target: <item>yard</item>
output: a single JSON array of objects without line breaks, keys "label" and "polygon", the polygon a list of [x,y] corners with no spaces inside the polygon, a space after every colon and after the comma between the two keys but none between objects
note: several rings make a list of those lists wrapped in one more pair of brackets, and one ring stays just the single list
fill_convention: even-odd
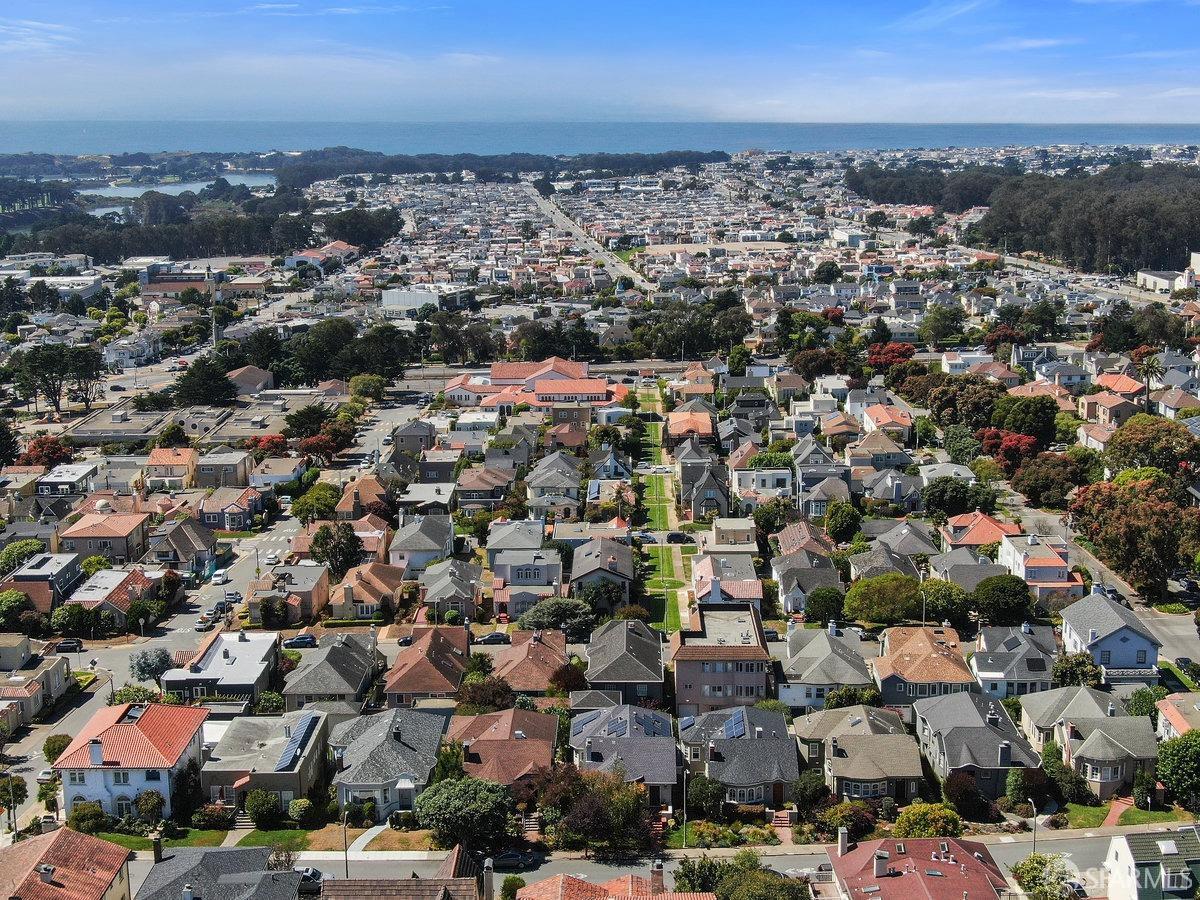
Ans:
[{"label": "yard", "polygon": [[[1193,680],[1172,663],[1160,658],[1158,664],[1164,685],[1171,690],[1196,691],[1197,687]],[[1173,681],[1178,682],[1178,689]]]},{"label": "yard", "polygon": [[1182,822],[1192,822],[1193,816],[1185,810],[1177,807],[1165,810],[1145,810],[1135,807],[1131,807],[1122,814],[1118,821],[1118,825],[1132,825],[1155,824]]},{"label": "yard", "polygon": [[432,849],[432,832],[428,830],[418,830],[404,831],[391,828],[387,828],[370,841],[366,849],[370,851],[400,851],[427,850]]},{"label": "yard", "polygon": [[[163,847],[219,847],[227,835],[227,831],[219,830],[186,829],[182,837],[163,840]],[[152,850],[152,840],[148,837],[112,832],[103,832],[96,836],[133,851]]]},{"label": "yard", "polygon": [[648,475],[645,480],[645,489],[642,500],[647,514],[647,523],[650,529],[657,531],[667,531],[670,527],[669,519],[671,502],[668,498],[665,475]]},{"label": "yard", "polygon": [[641,443],[642,447],[642,461],[655,465],[661,465],[663,461],[662,434],[662,424],[657,422],[650,422],[646,424]]},{"label": "yard", "polygon": [[1108,805],[1088,806],[1072,803],[1067,803],[1065,811],[1071,828],[1092,828],[1099,827],[1103,822],[1108,812]]},{"label": "yard", "polygon": [[683,582],[677,579],[670,546],[653,545],[645,548],[653,574],[646,584],[646,596],[653,627],[669,632],[674,632],[680,630],[681,624],[678,604],[676,596],[678,590],[683,587]]},{"label": "yard", "polygon": [[282,848],[296,852],[307,850],[310,832],[296,829],[282,829],[268,830],[254,829],[239,840],[238,846],[249,847],[259,847]]}]

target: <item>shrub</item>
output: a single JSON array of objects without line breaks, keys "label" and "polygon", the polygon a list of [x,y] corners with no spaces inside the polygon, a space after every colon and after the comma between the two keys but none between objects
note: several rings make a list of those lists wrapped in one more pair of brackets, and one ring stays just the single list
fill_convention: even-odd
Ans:
[{"label": "shrub", "polygon": [[522,877],[515,875],[510,875],[505,877],[502,883],[500,895],[501,900],[515,900],[518,891],[522,888],[526,886],[526,882]]},{"label": "shrub", "polygon": [[52,734],[43,741],[43,754],[48,764],[53,765],[69,745],[72,739],[72,735],[62,734]]},{"label": "shrub", "polygon": [[150,789],[139,793],[135,799],[135,804],[139,817],[145,821],[153,823],[161,820],[166,801],[164,796],[157,790]]},{"label": "shrub", "polygon": [[218,804],[206,804],[191,815],[190,823],[193,828],[204,830],[227,830],[233,826],[233,815],[230,810]]},{"label": "shrub", "polygon": [[1051,829],[1061,829],[1069,826],[1069,819],[1066,814],[1061,812],[1052,814],[1046,818],[1044,824]]},{"label": "shrub", "polygon": [[850,840],[860,840],[872,831],[875,824],[875,815],[869,805],[862,801],[846,801],[832,806],[821,812],[817,818],[818,823],[831,834],[836,835],[840,827],[846,827]]},{"label": "shrub", "polygon": [[85,834],[94,834],[108,830],[111,820],[98,803],[90,802],[82,802],[75,805],[67,820],[68,827],[75,831]]},{"label": "shrub", "polygon": [[245,807],[247,813],[256,826],[261,829],[269,829],[278,825],[281,811],[278,797],[262,789],[257,789],[249,792],[246,798]]},{"label": "shrub", "polygon": [[302,825],[308,825],[313,824],[315,809],[314,805],[310,800],[303,798],[299,798],[291,801],[288,805],[288,817],[293,821]]}]

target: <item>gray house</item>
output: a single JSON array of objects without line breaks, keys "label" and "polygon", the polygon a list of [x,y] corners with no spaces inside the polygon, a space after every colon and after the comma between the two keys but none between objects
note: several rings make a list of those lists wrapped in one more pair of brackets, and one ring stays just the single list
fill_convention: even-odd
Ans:
[{"label": "gray house", "polygon": [[972,777],[979,793],[987,799],[996,799],[1005,792],[1008,770],[1017,766],[1035,768],[1041,765],[1040,757],[1016,728],[1001,703],[974,693],[962,692],[919,700],[913,704],[916,730],[922,753],[937,776],[943,780],[956,773],[967,773]]},{"label": "gray house", "polygon": [[1024,623],[1018,627],[992,626],[981,628],[975,653],[968,662],[983,693],[996,699],[1050,690],[1052,680],[1052,668],[1057,649],[1053,626]]},{"label": "gray house", "polygon": [[[295,900],[299,893],[301,872],[272,870],[268,864],[272,849],[265,847],[174,847],[164,850],[162,860],[152,866],[136,894],[137,900],[177,900],[188,892],[197,900]],[[128,897],[128,890],[118,896]]]},{"label": "gray house", "polygon": [[386,665],[385,657],[376,649],[373,628],[370,636],[347,634],[327,635],[318,648],[305,654],[296,668],[287,675],[282,693],[288,710],[298,710],[315,703],[345,703],[360,711],[376,678]]},{"label": "gray house", "polygon": [[1093,592],[1062,610],[1062,636],[1064,651],[1070,653],[1088,652],[1103,670],[1105,683],[1139,683],[1158,684],[1157,659],[1162,645],[1133,611],[1094,587]]},{"label": "gray house", "polygon": [[233,719],[201,768],[201,790],[209,802],[241,808],[249,791],[262,789],[276,797],[284,811],[293,799],[303,798],[323,783],[328,719],[322,712],[294,711],[278,716],[244,716]]},{"label": "gray house", "polygon": [[648,699],[660,699],[663,694],[664,672],[663,645],[658,632],[639,620],[623,620],[613,619],[591,633],[586,650],[588,684],[592,689],[615,693],[620,696],[621,702],[635,704]]},{"label": "gray house", "polygon": [[628,783],[642,783],[647,789],[646,802],[653,808],[673,809],[675,790],[680,778],[682,758],[674,737],[673,718],[666,714],[633,706],[623,705],[579,714],[572,719],[570,743],[577,768],[612,772],[620,770]]},{"label": "gray house", "polygon": [[795,711],[809,711],[824,708],[826,693],[836,688],[846,686],[868,687],[873,685],[873,678],[863,654],[860,640],[855,634],[840,629],[833,623],[821,630],[796,627],[794,620],[790,620],[787,636],[787,657],[782,666],[782,678],[778,686],[778,698]]},{"label": "gray house", "polygon": [[790,798],[792,783],[800,776],[796,744],[788,730],[785,718],[779,713],[742,706],[710,711],[698,717],[683,717],[679,723],[679,732],[687,763],[692,769],[726,786],[726,802],[741,804],[763,804],[778,809]]},{"label": "gray house", "polygon": [[892,797],[903,804],[917,796],[924,777],[920,752],[916,741],[907,732],[899,716],[890,710],[858,705],[851,707],[813,712],[796,718],[793,725],[802,759],[808,767],[819,767],[832,794],[841,798]]},{"label": "gray house", "polygon": [[488,530],[486,550],[489,568],[495,568],[497,553],[506,550],[532,551],[540,549],[545,539],[545,522],[540,519],[526,519],[522,520],[498,520],[491,523]]},{"label": "gray house", "polygon": [[628,545],[606,538],[594,538],[574,550],[570,584],[572,594],[578,596],[583,590],[600,583],[614,585],[619,595],[619,603],[629,603],[631,587],[635,573],[632,550]]}]

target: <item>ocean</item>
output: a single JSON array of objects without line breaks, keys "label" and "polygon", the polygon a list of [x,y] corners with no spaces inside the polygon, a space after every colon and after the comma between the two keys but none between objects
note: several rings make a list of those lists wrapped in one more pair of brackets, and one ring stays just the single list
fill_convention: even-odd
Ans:
[{"label": "ocean", "polygon": [[237,152],[312,149],[339,145],[390,153],[508,153],[573,154],[591,152],[657,152],[671,150],[723,150],[731,152],[753,148],[804,152],[870,149],[1025,146],[1063,144],[1200,144],[1200,125],[1106,124],[949,124],[634,122],[487,122],[467,123],[198,121],[0,121],[0,153],[34,152],[72,154],[191,150]]}]

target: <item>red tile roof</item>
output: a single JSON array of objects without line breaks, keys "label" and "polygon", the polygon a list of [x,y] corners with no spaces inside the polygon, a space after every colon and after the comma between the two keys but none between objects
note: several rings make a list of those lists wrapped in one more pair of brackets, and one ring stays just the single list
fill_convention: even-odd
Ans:
[{"label": "red tile roof", "polygon": [[[0,892],[7,897],[18,897],[22,900],[102,900],[130,857],[127,849],[98,838],[63,828],[48,834],[32,837],[6,848],[0,859]],[[42,865],[52,866],[54,870],[47,881],[43,879],[37,867]]]},{"label": "red tile roof", "polygon": [[209,709],[161,704],[146,704],[139,716],[131,720],[128,714],[135,705],[126,703],[101,709],[96,712],[54,764],[56,770],[98,768],[90,760],[89,742],[97,737],[103,745],[103,768],[170,768],[178,762],[209,715]]},{"label": "red tile roof", "polygon": [[[869,895],[874,900],[961,900],[964,896],[974,900],[998,897],[1006,888],[1006,881],[985,844],[974,841],[947,838],[882,840],[860,843],[841,857],[834,846],[826,849],[836,876],[848,897],[866,896],[866,889],[873,888]],[[873,874],[876,852],[887,852],[889,874],[880,877]],[[942,853],[940,847],[945,844],[949,852]]]},{"label": "red tile roof", "polygon": [[100,538],[127,537],[148,520],[148,515],[140,514],[86,514],[61,533],[63,538]]}]

